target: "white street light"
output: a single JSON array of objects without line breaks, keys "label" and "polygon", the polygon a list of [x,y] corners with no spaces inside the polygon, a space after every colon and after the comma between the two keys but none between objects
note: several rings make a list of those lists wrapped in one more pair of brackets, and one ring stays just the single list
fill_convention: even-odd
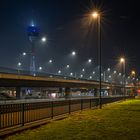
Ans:
[{"label": "white street light", "polygon": [[119,76],[121,76],[121,73],[119,73]]},{"label": "white street light", "polygon": [[110,71],[112,69],[108,68],[107,71]]},{"label": "white street light", "polygon": [[19,68],[22,64],[21,62],[18,62],[18,63]]},{"label": "white street light", "polygon": [[88,63],[91,63],[93,61],[90,59],[88,59]]},{"label": "white street light", "polygon": [[49,63],[52,63],[54,61],[50,60],[49,59]]},{"label": "white street light", "polygon": [[126,69],[125,64],[126,66],[125,58],[123,57],[120,58],[120,62],[122,65],[123,73],[124,77],[123,81],[122,85],[123,83],[124,94],[124,96],[126,92],[125,88],[126,78],[125,79],[126,73]]},{"label": "white street light", "polygon": [[90,76],[89,79],[92,79],[92,76]]},{"label": "white street light", "polygon": [[46,42],[46,37],[42,37],[41,41],[44,42]]},{"label": "white street light", "polygon": [[70,68],[70,65],[65,66],[68,68]]},{"label": "white street light", "polygon": [[114,71],[114,74],[118,73],[116,72],[118,71]]},{"label": "white street light", "polygon": [[60,71],[59,69],[58,74],[61,74],[61,70]]},{"label": "white street light", "polygon": [[80,77],[83,78],[83,75],[81,73]]},{"label": "white street light", "polygon": [[20,70],[22,63],[20,62],[19,61],[17,65],[18,69],[18,74],[20,74]]},{"label": "white street light", "polygon": [[82,72],[85,72],[85,69],[83,67]]},{"label": "white street light", "polygon": [[72,56],[75,56],[76,54],[76,52],[74,51],[72,51]]},{"label": "white street light", "polygon": [[22,55],[25,56],[26,56],[26,52],[23,52]]},{"label": "white street light", "polygon": [[93,74],[95,74],[95,71],[93,71]]},{"label": "white street light", "polygon": [[40,65],[39,70],[42,70],[42,67]]},{"label": "white street light", "polygon": [[70,76],[73,76],[73,73],[70,73]]}]

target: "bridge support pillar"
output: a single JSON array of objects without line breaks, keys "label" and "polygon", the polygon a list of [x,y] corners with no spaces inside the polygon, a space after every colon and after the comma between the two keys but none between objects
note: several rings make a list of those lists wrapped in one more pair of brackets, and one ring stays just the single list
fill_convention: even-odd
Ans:
[{"label": "bridge support pillar", "polygon": [[98,93],[98,89],[96,87],[94,90],[94,96],[97,97]]},{"label": "bridge support pillar", "polygon": [[63,88],[59,88],[59,95],[60,97],[64,97],[64,92],[65,92]]},{"label": "bridge support pillar", "polygon": [[71,98],[71,89],[69,88],[65,88],[65,98]]},{"label": "bridge support pillar", "polygon": [[16,99],[20,99],[21,95],[20,96],[21,88],[22,87],[16,87]]}]

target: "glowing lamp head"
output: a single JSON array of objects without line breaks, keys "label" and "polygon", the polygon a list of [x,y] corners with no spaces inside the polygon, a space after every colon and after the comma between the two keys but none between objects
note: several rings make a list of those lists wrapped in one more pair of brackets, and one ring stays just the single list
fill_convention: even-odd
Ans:
[{"label": "glowing lamp head", "polygon": [[116,72],[118,71],[114,71],[114,74],[118,73]]},{"label": "glowing lamp head", "polygon": [[60,71],[59,69],[58,74],[61,74],[61,70]]},{"label": "glowing lamp head", "polygon": [[86,70],[83,68],[82,71],[83,72]]},{"label": "glowing lamp head", "polygon": [[42,67],[39,67],[39,70],[42,70]]},{"label": "glowing lamp head", "polygon": [[41,41],[42,39],[42,42],[46,42],[46,37],[42,37]]},{"label": "glowing lamp head", "polygon": [[23,64],[20,62],[18,62],[18,66],[21,66]]},{"label": "glowing lamp head", "polygon": [[111,75],[109,75],[109,78],[111,78]]},{"label": "glowing lamp head", "polygon": [[94,18],[98,18],[99,17],[99,13],[96,11],[92,13],[92,17]]},{"label": "glowing lamp head", "polygon": [[75,56],[76,54],[76,52],[74,50],[72,53],[72,56]]},{"label": "glowing lamp head", "polygon": [[124,58],[120,58],[120,62],[123,63],[125,62],[125,59]]},{"label": "glowing lamp head", "polygon": [[73,76],[73,73],[70,73],[70,76]]},{"label": "glowing lamp head", "polygon": [[112,69],[108,68],[107,71],[110,71]]},{"label": "glowing lamp head", "polygon": [[49,63],[52,63],[52,60],[49,60]]},{"label": "glowing lamp head", "polygon": [[68,68],[70,68],[70,65],[65,66]]},{"label": "glowing lamp head", "polygon": [[22,55],[25,56],[26,56],[26,52],[23,52]]},{"label": "glowing lamp head", "polygon": [[133,75],[135,75],[136,74],[134,70],[130,73]]},{"label": "glowing lamp head", "polygon": [[92,79],[92,76],[90,76],[89,79]]},{"label": "glowing lamp head", "polygon": [[88,59],[88,63],[91,63],[93,61],[90,59]]}]

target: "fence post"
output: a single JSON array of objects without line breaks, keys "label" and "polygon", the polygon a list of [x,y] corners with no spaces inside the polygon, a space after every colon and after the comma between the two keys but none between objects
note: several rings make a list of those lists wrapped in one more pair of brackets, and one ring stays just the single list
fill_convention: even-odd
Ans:
[{"label": "fence post", "polygon": [[0,104],[0,128],[2,128],[1,121],[2,123],[1,116],[2,112],[2,108]]},{"label": "fence post", "polygon": [[91,107],[92,99],[90,99],[90,110],[92,106]]},{"label": "fence post", "polygon": [[22,126],[24,126],[24,103],[22,103]]},{"label": "fence post", "polygon": [[54,116],[53,112],[54,110],[53,109],[54,105],[52,100],[51,105],[51,117],[53,120],[53,114]]},{"label": "fence post", "polygon": [[69,115],[71,112],[71,100],[69,100]]},{"label": "fence post", "polygon": [[81,110],[83,110],[83,99],[81,99]]}]

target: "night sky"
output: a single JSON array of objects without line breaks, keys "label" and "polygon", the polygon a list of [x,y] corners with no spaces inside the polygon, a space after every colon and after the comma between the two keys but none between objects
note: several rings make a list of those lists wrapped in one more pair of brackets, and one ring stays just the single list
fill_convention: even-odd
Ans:
[{"label": "night sky", "polygon": [[[102,21],[102,52],[103,68],[111,67],[115,67],[118,63],[119,56],[124,56],[127,58],[126,62],[127,66],[127,70],[135,69],[140,72],[140,67],[139,63],[140,59],[140,48],[139,50],[140,42],[140,26],[139,4],[137,0],[130,1],[128,0],[98,0],[94,1],[88,0],[1,0],[0,3],[0,66],[5,67],[16,68],[17,64],[19,60],[19,56],[23,51],[28,52],[30,49],[30,43],[28,39],[27,32],[27,28],[30,24],[33,19],[36,25],[40,27],[41,31],[40,36],[36,44],[36,52],[37,66],[43,66],[46,70],[48,69],[52,72],[63,68],[66,64],[70,64],[74,69],[81,69],[85,64],[88,58],[93,58],[93,67],[97,65],[97,27],[95,23],[93,27],[93,24],[89,24],[89,19],[87,15],[91,12],[94,7],[100,7],[103,14]],[[23,60],[23,68],[28,69],[29,64],[29,60],[28,56]],[[42,44],[39,40],[44,34],[47,38],[47,44]],[[69,54],[74,50],[77,52],[76,58],[70,58]],[[49,68],[48,61],[50,59],[54,60],[53,68]]]}]

